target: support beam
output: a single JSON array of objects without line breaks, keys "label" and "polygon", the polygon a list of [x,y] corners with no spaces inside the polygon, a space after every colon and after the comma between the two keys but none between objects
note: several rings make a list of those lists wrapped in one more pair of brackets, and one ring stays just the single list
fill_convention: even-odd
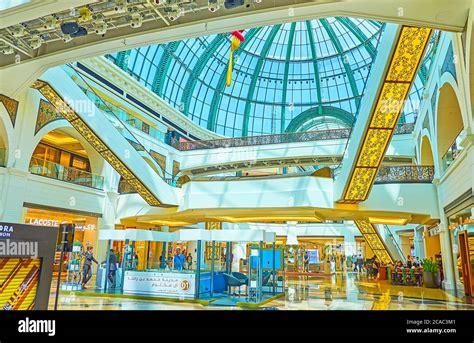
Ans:
[{"label": "support beam", "polygon": [[289,68],[294,37],[295,33],[296,23],[292,23],[290,29],[287,47],[285,62],[284,70],[283,91],[282,96],[281,119],[280,131],[281,133],[285,132],[285,120],[286,116],[287,98],[288,76],[289,72]]},{"label": "support beam", "polygon": [[318,59],[316,51],[316,49],[314,37],[314,30],[312,24],[312,23],[309,19],[306,23],[307,31],[311,49],[313,64],[316,86],[317,96],[317,100],[320,105],[318,107],[318,113],[321,114],[322,112],[322,105],[321,86],[321,82],[319,74]]},{"label": "support beam", "polygon": [[[211,102],[210,111],[208,119],[207,129],[215,132],[216,130],[217,114],[222,96],[224,92],[226,79],[226,69],[224,69],[219,79]],[[260,28],[256,28],[249,30],[245,36],[245,41],[241,45],[241,47],[234,52],[234,58],[238,57],[245,48],[252,40],[255,35],[262,29]]]},{"label": "support beam", "polygon": [[248,92],[246,105],[245,107],[243,119],[242,136],[248,136],[249,123],[250,117],[250,112],[256,86],[259,76],[267,55],[272,45],[276,35],[279,31],[281,27],[281,24],[275,25],[271,28],[270,32],[267,36],[260,55],[256,65]]}]

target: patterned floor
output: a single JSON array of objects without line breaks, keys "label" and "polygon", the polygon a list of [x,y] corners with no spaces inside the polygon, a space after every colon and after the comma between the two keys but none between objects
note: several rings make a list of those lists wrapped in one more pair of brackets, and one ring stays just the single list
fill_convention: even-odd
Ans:
[{"label": "patterned floor", "polygon": [[[421,287],[405,286],[395,286],[385,281],[370,281],[356,273],[339,273],[328,278],[310,279],[296,278],[287,281],[287,291],[285,297],[273,301],[263,306],[267,308],[274,308],[282,310],[456,310],[474,310],[474,300],[470,298],[458,298],[440,289],[430,289]],[[196,304],[114,298],[110,297],[97,297],[83,296],[76,293],[72,293],[68,295],[60,294],[58,309],[63,310],[220,310],[224,309],[233,310],[239,310],[235,307],[207,306]],[[54,294],[51,294],[50,309],[54,308]]]}]

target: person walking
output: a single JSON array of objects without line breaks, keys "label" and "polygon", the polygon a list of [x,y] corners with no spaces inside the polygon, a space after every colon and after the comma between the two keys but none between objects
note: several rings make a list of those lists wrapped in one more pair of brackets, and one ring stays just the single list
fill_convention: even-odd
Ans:
[{"label": "person walking", "polygon": [[109,288],[115,288],[116,286],[116,279],[117,261],[117,257],[113,249],[110,249],[109,256],[109,268],[108,279],[111,284],[111,287]]},{"label": "person walking", "polygon": [[94,247],[91,246],[87,247],[86,252],[81,254],[81,255],[85,257],[85,259],[82,272],[83,276],[82,277],[82,288],[87,289],[86,285],[92,276],[92,264],[94,261],[97,265],[98,264],[97,260],[94,258],[93,253],[93,248]]},{"label": "person walking", "polygon": [[360,253],[357,258],[357,264],[358,272],[360,273],[362,272],[363,260],[362,256]]}]

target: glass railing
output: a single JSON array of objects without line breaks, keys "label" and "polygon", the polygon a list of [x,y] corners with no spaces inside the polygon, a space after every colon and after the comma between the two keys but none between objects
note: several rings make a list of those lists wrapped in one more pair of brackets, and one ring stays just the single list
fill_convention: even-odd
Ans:
[{"label": "glass railing", "polygon": [[29,172],[33,174],[47,177],[71,183],[98,189],[103,189],[104,183],[104,179],[102,176],[93,174],[86,171],[81,170],[69,167],[42,159],[34,157],[31,160],[29,168]]},{"label": "glass railing", "polygon": [[0,165],[1,167],[5,167],[6,163],[6,149],[4,148],[0,148]]},{"label": "glass railing", "polygon": [[410,165],[408,166],[382,166],[379,170],[375,180],[375,184],[394,183],[432,183],[434,176],[434,166],[414,166]]},{"label": "glass railing", "polygon": [[106,100],[102,98],[100,98],[94,93],[89,90],[79,86],[81,89],[90,100],[93,101],[97,108],[101,109],[104,112],[109,115],[109,120],[113,121],[113,118],[116,117],[122,122],[127,124],[162,142],[165,142],[165,133],[148,124],[137,118],[132,116],[125,111]]},{"label": "glass railing", "polygon": [[385,235],[388,236],[388,237],[393,244],[403,262],[405,262],[405,257],[403,252],[401,248],[391,231],[389,227],[385,224],[382,225],[385,231]]},{"label": "glass railing", "polygon": [[449,148],[442,158],[442,163],[443,169],[445,172],[448,168],[455,160],[459,155],[463,149],[460,145],[460,143],[464,137],[464,130],[462,130],[456,138],[452,145]]}]

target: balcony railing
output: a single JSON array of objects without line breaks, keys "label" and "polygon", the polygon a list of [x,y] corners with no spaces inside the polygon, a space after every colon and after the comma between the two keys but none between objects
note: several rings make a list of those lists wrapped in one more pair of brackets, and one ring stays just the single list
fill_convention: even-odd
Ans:
[{"label": "balcony railing", "polygon": [[0,166],[3,167],[6,165],[6,149],[4,148],[0,148]]},{"label": "balcony railing", "polygon": [[382,166],[379,170],[375,182],[376,184],[397,183],[432,183],[434,176],[434,166]]},{"label": "balcony railing", "polygon": [[[339,139],[346,139],[350,137],[351,129],[349,128],[345,128],[341,129],[336,129],[288,133],[257,136],[252,136],[233,138],[227,138],[211,140],[187,141],[180,142],[176,141],[172,141],[171,145],[178,150],[184,151],[210,149],[251,146],[288,143],[303,142]],[[413,132],[414,124],[410,123],[398,125],[395,131],[395,134],[405,134]]]},{"label": "balcony railing", "polygon": [[[126,180],[122,179],[119,181],[118,192],[120,194],[126,194],[137,193],[137,192]],[[177,187],[180,188],[181,186],[177,180],[170,178],[164,178],[163,180],[168,184],[173,187]]]},{"label": "balcony railing", "polygon": [[101,175],[95,175],[86,171],[81,170],[61,165],[60,164],[33,157],[30,163],[29,169],[30,173],[55,179],[75,184],[89,187],[97,189],[103,189],[104,179]]}]

